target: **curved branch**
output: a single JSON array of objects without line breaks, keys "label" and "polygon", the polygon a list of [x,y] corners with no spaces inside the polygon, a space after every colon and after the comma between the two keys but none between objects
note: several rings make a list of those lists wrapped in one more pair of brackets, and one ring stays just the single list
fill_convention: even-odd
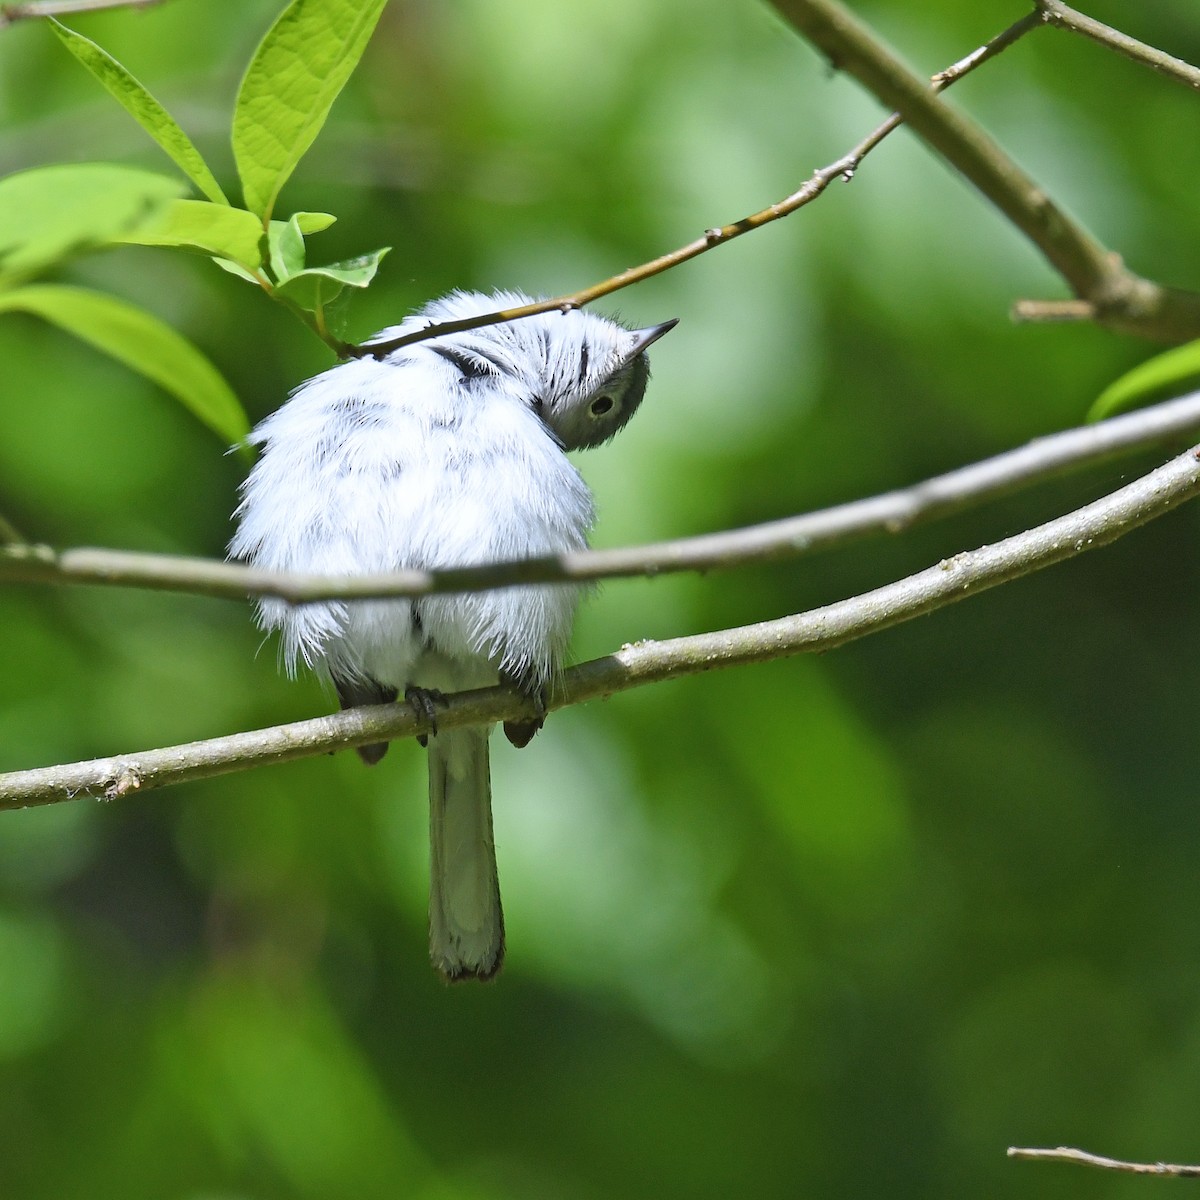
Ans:
[{"label": "curved branch", "polygon": [[1061,474],[1200,430],[1199,392],[1124,415],[1036,439],[1022,447],[908,487],[810,513],[749,527],[636,547],[599,550],[447,570],[410,570],[375,576],[331,577],[272,572],[216,560],[84,548],[59,551],[40,545],[0,545],[0,582],[128,586],[236,599],[269,595],[295,604],[326,599],[409,597],[442,592],[464,592],[535,582],[589,582],[603,579],[722,569],[795,558],[879,532],[897,533],[919,523],[952,514]]},{"label": "curved branch", "polygon": [[[627,646],[614,654],[569,669],[547,707],[556,709],[668,679],[832,648],[888,628],[1107,543],[1200,493],[1200,451],[1191,450],[1125,487],[1085,507],[993,545],[962,553],[919,573],[861,595],[802,614],[716,632]],[[307,721],[168,748],[0,775],[0,809],[51,803],[93,794],[109,798],[347,747],[412,736],[429,730],[406,704],[390,704],[354,709]],[[504,686],[456,694],[438,714],[439,728],[534,717],[531,701]]]},{"label": "curved branch", "polygon": [[1130,272],[1119,259],[1053,201],[973,120],[945,103],[838,0],[770,0],[775,8],[838,68],[849,73],[888,106],[896,109],[919,137],[962,174],[1028,238],[1069,285],[1077,298],[1089,304],[1095,320],[1106,327],[1166,342],[1180,342],[1200,337],[1200,294],[1164,287]]}]

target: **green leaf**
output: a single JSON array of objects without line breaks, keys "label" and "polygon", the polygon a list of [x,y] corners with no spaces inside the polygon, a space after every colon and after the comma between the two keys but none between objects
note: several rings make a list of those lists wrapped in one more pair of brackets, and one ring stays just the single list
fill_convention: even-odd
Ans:
[{"label": "green leaf", "polygon": [[96,43],[66,27],[52,17],[48,17],[49,22],[64,45],[120,103],[210,201],[224,205],[229,203],[212,173],[192,141],[167,111],[131,73]]},{"label": "green leaf", "polygon": [[191,249],[232,261],[251,273],[262,265],[261,244],[263,233],[259,220],[246,210],[209,202],[185,199],[172,201],[157,219],[115,239],[123,243]]},{"label": "green leaf", "polygon": [[302,211],[292,214],[291,220],[295,221],[300,233],[306,236],[323,231],[336,222],[337,218],[331,214],[316,212],[306,212]]},{"label": "green leaf", "polygon": [[237,264],[227,259],[214,257],[212,261],[224,270],[257,286],[261,286],[261,282],[254,274]]},{"label": "green leaf", "polygon": [[390,248],[383,248],[370,254],[321,267],[304,269],[291,276],[277,288],[277,294],[306,310],[315,311],[330,303],[346,286],[364,288],[371,282],[383,257]]},{"label": "green leaf", "polygon": [[270,221],[268,231],[268,246],[271,269],[275,279],[280,284],[304,269],[306,258],[306,249],[298,218],[295,215],[287,221]]},{"label": "green leaf", "polygon": [[305,235],[322,231],[335,222],[336,218],[329,214],[322,213],[296,212],[286,221],[270,221],[268,227],[268,252],[271,269],[276,281],[281,283],[302,271],[305,267],[306,257]]},{"label": "green leaf", "polygon": [[280,190],[322,127],[335,100],[361,56],[387,0],[292,0],[259,44],[242,82],[233,117],[232,137],[234,153],[247,207],[265,220],[270,217]]},{"label": "green leaf", "polygon": [[22,311],[34,314],[64,329],[155,382],[177,398],[227,443],[241,441],[248,429],[248,421],[240,403],[220,374],[197,348],[152,314],[105,294],[74,287],[55,285],[35,285],[0,293],[0,311]]},{"label": "green leaf", "polygon": [[1200,339],[1171,349],[1140,364],[1107,386],[1094,403],[1088,413],[1088,421],[1100,420],[1126,409],[1143,405],[1174,395],[1181,394],[1200,383]]},{"label": "green leaf", "polygon": [[137,169],[105,164],[43,166],[0,179],[0,283],[17,281],[74,253],[112,241],[146,224],[160,213],[165,205],[185,190],[180,180]]}]

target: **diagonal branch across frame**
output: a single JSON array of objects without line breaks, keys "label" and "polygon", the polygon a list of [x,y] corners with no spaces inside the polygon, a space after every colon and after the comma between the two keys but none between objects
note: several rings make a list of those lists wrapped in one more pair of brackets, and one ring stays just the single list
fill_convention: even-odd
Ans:
[{"label": "diagonal branch across frame", "polygon": [[800,209],[822,195],[833,180],[850,180],[867,154],[904,122],[968,179],[1035,245],[1076,294],[1068,301],[1021,301],[1013,306],[1014,317],[1026,320],[1094,320],[1113,329],[1166,342],[1179,342],[1200,336],[1200,293],[1165,287],[1137,275],[1059,207],[971,118],[937,103],[936,95],[1040,26],[1053,24],[1071,28],[1194,86],[1200,70],[1089,19],[1055,0],[1035,0],[1034,9],[976,50],[926,82],[914,74],[836,0],[770,0],[778,12],[840,68],[852,74],[886,104],[898,110],[845,155],[815,172],[796,192],[754,214],[706,231],[703,236],[659,257],[583,289],[529,305],[451,322],[437,323],[405,336],[358,346],[338,345],[341,353],[379,357],[422,340],[557,310],[566,312],[665,271]]},{"label": "diagonal branch across frame", "polygon": [[753,526],[641,546],[587,551],[557,557],[433,571],[411,570],[382,576],[324,577],[271,572],[217,560],[87,548],[61,550],[24,543],[4,544],[0,525],[0,582],[135,587],[236,599],[268,595],[294,603],[331,599],[403,597],[478,590],[536,582],[585,582],[690,571],[706,571],[795,558],[877,533],[897,533],[916,524],[963,511],[1019,489],[1115,457],[1200,432],[1200,392],[1127,414],[1039,438],[1024,446],[910,486],[833,507]]},{"label": "diagonal branch across frame", "polygon": [[[759,211],[724,225],[706,230],[703,236],[652,260],[619,273],[588,288],[524,306],[458,320],[430,324],[424,329],[383,341],[341,347],[347,355],[383,357],[393,351],[424,340],[558,310],[565,312],[581,307],[614,292],[671,269],[751,231],[789,215],[819,198],[834,181],[850,181],[866,156],[903,122],[902,116],[894,113],[848,152],[814,172],[797,191]],[[933,76],[929,82],[933,92],[944,90],[1015,43],[1021,37],[1044,23],[1040,14],[1030,13],[954,64]]]},{"label": "diagonal branch across frame", "polygon": [[[565,671],[561,686],[546,706],[553,710],[648,684],[724,668],[827,650],[886,629],[1111,542],[1200,494],[1200,449],[1192,449],[1100,500],[998,543],[965,552],[881,588],[804,613],[742,627],[662,641],[639,643]],[[392,704],[351,709],[325,717],[178,746],[0,775],[0,810],[59,802],[84,796],[114,797],[365,744],[430,732],[406,704]],[[439,729],[534,717],[532,702],[504,686],[453,695],[438,716]]]}]

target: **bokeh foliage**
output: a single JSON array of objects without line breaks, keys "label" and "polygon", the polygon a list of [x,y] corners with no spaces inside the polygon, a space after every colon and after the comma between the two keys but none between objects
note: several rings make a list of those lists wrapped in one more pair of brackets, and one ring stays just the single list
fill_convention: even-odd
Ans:
[{"label": "bokeh foliage", "polygon": [[[829,655],[650,688],[558,715],[525,753],[494,746],[497,838],[510,939],[510,962],[495,987],[444,989],[425,963],[425,799],[421,751],[401,744],[372,772],[348,753],[104,805],[86,802],[0,816],[0,1195],[8,1197],[685,1197],[1121,1195],[1128,1183],[1079,1171],[1006,1163],[1006,1145],[1068,1142],[1142,1159],[1200,1160],[1200,890],[1195,885],[1196,513],[1188,508],[1101,552]],[[322,262],[394,246],[375,284],[342,312],[344,337],[361,338],[453,285],[558,292],[593,281],[784,195],[875,123],[879,112],[757,4],[518,2],[393,0],[328,126],[282,195],[287,211],[335,212]],[[599,545],[634,542],[765,519],[916,480],[1081,419],[1102,387],[1152,349],[1087,327],[1014,328],[1005,315],[1012,298],[1061,294],[1032,250],[956,178],[902,132],[814,207],[619,297],[613,307],[637,323],[682,318],[658,349],[648,403],[617,443],[580,461],[600,501]],[[2,770],[186,740],[323,712],[332,702],[314,683],[281,681],[243,606],[167,595],[12,588],[0,594]],[[243,465],[156,387],[32,317],[0,318],[0,513],[38,540],[220,555]],[[1042,30],[956,88],[955,97],[1137,270],[1167,283],[1200,282],[1200,106],[1188,92],[1068,35]],[[574,653],[771,617],[850,594],[1033,523],[1109,488],[1153,459],[1113,466],[927,529],[778,568],[607,585],[581,614]],[[201,259],[133,246],[79,260],[58,281],[110,291],[159,314],[211,357],[256,419],[330,359],[327,349],[285,311]],[[97,15],[76,23],[129,67],[188,129],[227,191],[235,179],[225,131],[241,71],[278,5],[177,0],[147,12]],[[25,22],[0,33],[0,174],[52,162],[112,161],[161,171],[162,159],[43,26]],[[1019,3],[879,0],[855,6],[922,69],[944,66],[1022,14]],[[1195,62],[1200,28],[1189,5],[1097,3],[1088,10]]]}]

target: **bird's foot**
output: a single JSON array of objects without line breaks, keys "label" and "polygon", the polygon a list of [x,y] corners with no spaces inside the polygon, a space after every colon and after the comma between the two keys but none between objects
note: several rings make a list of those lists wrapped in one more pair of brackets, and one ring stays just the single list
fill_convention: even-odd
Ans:
[{"label": "bird's foot", "polygon": [[[404,692],[405,699],[417,717],[426,721],[432,735],[436,736],[438,731],[437,708],[446,704],[446,697],[440,690],[423,688],[415,685],[409,685]],[[419,734],[416,739],[424,747],[428,745],[428,734]]]}]

